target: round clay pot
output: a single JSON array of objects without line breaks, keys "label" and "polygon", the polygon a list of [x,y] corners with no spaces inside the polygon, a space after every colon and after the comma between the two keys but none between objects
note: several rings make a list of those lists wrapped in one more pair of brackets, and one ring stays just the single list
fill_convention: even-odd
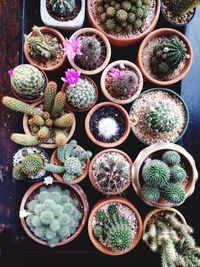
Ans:
[{"label": "round clay pot", "polygon": [[[187,74],[191,67],[193,59],[193,54],[191,45],[187,38],[181,33],[178,31],[174,29],[168,28],[162,28],[154,31],[149,34],[142,42],[139,48],[137,58],[137,64],[141,71],[145,79],[152,83],[157,85],[160,86],[168,86],[176,83],[182,79]],[[187,49],[187,53],[191,56],[187,59],[185,67],[179,75],[173,79],[168,81],[163,81],[157,80],[150,76],[150,75],[145,69],[143,65],[142,59],[143,55],[143,50],[148,43],[153,39],[163,36],[172,36],[170,35],[175,35],[181,39],[184,43]]]},{"label": "round clay pot", "polygon": [[[96,96],[94,102],[87,108],[80,110],[81,109],[77,109],[72,106],[68,103],[68,100],[66,100],[66,105],[68,109],[73,111],[76,112],[83,112],[87,111],[93,107],[96,103],[98,98],[98,89],[95,82],[89,77],[85,76],[86,75],[81,75],[81,78],[84,79],[88,80],[93,86],[95,90]],[[66,83],[67,82],[63,83],[61,90],[62,91],[67,91],[68,84]]]},{"label": "round clay pot", "polygon": [[92,7],[91,2],[94,0],[88,0],[87,3],[87,10],[89,21],[92,27],[93,27],[104,33],[112,45],[117,46],[121,46],[119,47],[125,46],[129,46],[140,41],[149,33],[154,29],[157,23],[159,17],[160,11],[160,0],[156,0],[156,11],[155,16],[151,24],[147,30],[140,34],[131,38],[125,38],[127,37],[122,38],[118,38],[114,36],[111,34],[106,33],[96,22],[94,18],[91,9]]},{"label": "round clay pot", "polygon": [[[63,57],[61,59],[56,65],[49,67],[43,67],[38,65],[37,62],[34,61],[30,55],[29,50],[30,52],[29,47],[27,41],[25,41],[24,44],[24,53],[26,58],[29,63],[37,67],[39,67],[43,70],[49,72],[49,71],[53,71],[61,67],[64,63],[66,59],[66,56],[63,52]],[[65,41],[65,39],[62,34],[58,31],[52,28],[46,27],[41,27],[39,28],[42,33],[48,33],[56,37],[60,43],[61,44],[63,44]],[[29,37],[33,36],[33,32],[30,32],[28,36]]]},{"label": "round clay pot", "polygon": [[[73,191],[74,191],[75,194],[79,196],[79,197],[82,202],[83,208],[84,208],[82,221],[77,231],[71,236],[67,239],[58,243],[56,246],[61,246],[66,244],[74,240],[82,231],[87,220],[88,213],[89,209],[89,206],[87,198],[83,190],[77,185],[66,185],[66,184],[62,182],[54,181],[53,184],[57,183],[56,184],[67,188]],[[27,201],[31,196],[39,187],[44,186],[44,182],[39,182],[34,184],[28,189],[23,197],[22,202],[21,200],[20,210],[24,210],[26,206]],[[24,218],[20,218],[21,223],[23,228],[29,237],[38,243],[49,247],[48,243],[35,236],[30,230],[26,223]]]},{"label": "round clay pot", "polygon": [[[103,72],[101,78],[101,88],[103,93],[106,98],[112,102],[123,105],[131,102],[138,97],[140,93],[143,88],[143,78],[141,73],[138,67],[133,63],[129,61],[125,60],[118,60],[108,65]],[[138,77],[139,81],[135,94],[131,97],[123,100],[115,98],[116,97],[111,96],[106,87],[105,80],[108,73],[111,69],[120,65],[122,64],[128,67],[129,67],[134,70]]]},{"label": "round clay pot", "polygon": [[[70,182],[65,182],[62,177],[59,173],[56,173],[52,172],[52,174],[57,181],[62,182],[66,184],[76,184],[82,181],[87,175],[90,163],[90,159],[88,157],[86,160],[86,167],[84,173],[79,177],[78,177],[72,181]],[[62,166],[62,164],[57,158],[57,150],[55,150],[52,155],[51,158],[50,163],[55,165],[59,165]]]},{"label": "round clay pot", "polygon": [[[194,191],[196,182],[197,182],[198,177],[198,173],[195,162],[192,156],[182,147],[178,145],[171,143],[158,143],[150,146],[142,150],[137,157],[132,167],[132,184],[135,191],[140,198],[148,205],[160,208],[167,208],[175,206],[178,206],[184,203],[184,202]],[[159,200],[158,202],[154,203],[147,201],[143,196],[141,190],[141,181],[142,177],[140,175],[140,171],[143,164],[146,158],[147,158],[152,154],[159,151],[163,151],[164,150],[172,150],[178,152],[181,156],[183,158],[188,162],[189,166],[189,170],[187,170],[187,171],[189,175],[189,181],[186,186],[185,189],[186,196],[184,201],[183,202],[178,204],[170,203],[168,201],[164,200]]]},{"label": "round clay pot", "polygon": [[[91,241],[96,248],[103,253],[109,255],[113,256],[117,256],[122,255],[131,251],[137,245],[141,238],[142,234],[142,221],[140,215],[137,210],[133,205],[133,204],[126,199],[121,197],[112,197],[108,199],[104,199],[96,203],[92,209],[89,216],[88,223],[88,233]],[[107,204],[113,202],[118,202],[130,208],[135,215],[138,225],[138,229],[136,234],[132,242],[131,246],[127,249],[123,251],[116,251],[110,248],[105,246],[98,241],[93,234],[92,227],[92,221],[95,214],[98,210],[98,209]]]},{"label": "round clay pot", "polygon": [[[25,114],[24,113],[23,120],[23,127],[25,134],[31,135],[31,134],[28,124],[28,120],[29,116]],[[39,146],[43,148],[52,149],[56,148],[58,146],[55,143],[51,144],[46,143],[42,143],[37,146]],[[76,126],[76,120],[74,120],[74,122],[69,133],[67,137],[68,140],[71,140],[69,139],[73,136]],[[45,101],[41,100],[33,104],[33,106],[37,106],[44,102]],[[75,114],[71,111],[68,112],[71,113],[74,115]],[[74,117],[75,119],[75,116]]]},{"label": "round clay pot", "polygon": [[[121,106],[117,104],[109,102],[103,102],[94,106],[88,113],[85,120],[85,129],[88,136],[91,141],[97,145],[106,148],[114,147],[118,146],[125,141],[129,134],[130,130],[130,122],[129,117],[125,109]],[[90,129],[90,121],[91,117],[95,111],[104,106],[111,106],[119,110],[125,119],[126,125],[125,131],[122,137],[117,141],[110,143],[105,143],[101,141],[99,141],[95,138]]]},{"label": "round clay pot", "polygon": [[131,170],[130,172],[130,176],[127,182],[124,186],[124,187],[120,189],[115,191],[109,192],[104,191],[100,186],[97,186],[94,178],[92,169],[95,162],[97,158],[98,158],[104,154],[110,152],[115,152],[121,154],[129,163],[131,169],[132,163],[132,161],[128,155],[122,151],[118,149],[114,149],[110,148],[112,149],[107,149],[102,151],[95,155],[95,156],[92,160],[89,167],[89,171],[88,172],[90,181],[95,189],[104,194],[109,195],[114,195],[119,194],[123,192],[129,187],[131,179]]},{"label": "round clay pot", "polygon": [[106,48],[106,56],[104,61],[102,65],[96,69],[94,70],[89,70],[83,69],[77,65],[76,64],[69,55],[68,58],[69,62],[72,67],[83,74],[88,75],[94,75],[102,71],[108,64],[110,60],[111,54],[111,47],[109,42],[107,38],[104,34],[97,30],[92,28],[84,28],[82,29],[81,29],[72,34],[71,38],[70,36],[70,40],[75,36],[79,37],[82,35],[88,34],[97,35],[103,41]]}]

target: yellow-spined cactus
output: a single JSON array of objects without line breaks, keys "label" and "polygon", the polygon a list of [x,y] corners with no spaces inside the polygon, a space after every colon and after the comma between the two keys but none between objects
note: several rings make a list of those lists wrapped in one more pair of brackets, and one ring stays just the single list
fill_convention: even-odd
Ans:
[{"label": "yellow-spined cactus", "polygon": [[57,85],[54,81],[50,81],[47,86],[45,90],[44,97],[44,108],[46,112],[51,113],[52,108],[54,103],[54,101],[57,91]]},{"label": "yellow-spined cactus", "polygon": [[25,146],[31,146],[38,145],[40,144],[40,140],[37,137],[37,136],[30,135],[24,134],[13,133],[11,136],[11,140],[18,144]]},{"label": "yellow-spined cactus", "polygon": [[64,146],[67,142],[67,138],[63,131],[59,129],[57,129],[56,131],[55,129],[56,138],[56,142],[57,146]]},{"label": "yellow-spined cactus", "polygon": [[74,115],[71,113],[67,114],[66,114],[61,117],[54,120],[54,124],[56,127],[63,128],[68,128],[72,127],[72,126],[74,122]]}]

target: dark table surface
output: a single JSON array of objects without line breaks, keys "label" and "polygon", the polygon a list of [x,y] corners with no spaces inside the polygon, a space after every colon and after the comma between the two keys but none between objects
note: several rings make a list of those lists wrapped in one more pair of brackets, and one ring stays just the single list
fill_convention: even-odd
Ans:
[{"label": "dark table surface", "polygon": [[[12,165],[12,156],[19,147],[15,144],[11,142],[9,138],[12,132],[22,132],[22,115],[11,111],[5,108],[0,103],[0,219],[0,227],[9,228],[0,237],[0,242],[2,266],[11,266],[9,262],[16,259],[15,265],[19,266],[27,265],[24,259],[29,260],[29,265],[33,266],[37,260],[42,258],[46,260],[46,265],[51,266],[56,262],[61,262],[71,266],[78,266],[77,262],[84,261],[86,265],[124,266],[133,266],[137,267],[149,264],[153,266],[160,266],[159,256],[151,252],[145,244],[141,241],[133,251],[123,256],[115,258],[103,255],[96,250],[91,243],[88,236],[86,227],[81,235],[71,243],[61,248],[49,249],[36,244],[27,237],[20,225],[18,217],[18,208],[22,197],[24,193],[30,185],[25,183],[18,183],[13,180],[11,175]],[[7,72],[10,67],[13,67],[20,63],[24,62],[22,47],[23,32],[28,33],[33,25],[41,25],[39,14],[39,0],[29,0],[25,1],[8,0],[6,1],[0,1],[0,58],[1,65],[0,69],[1,97],[4,95],[12,95],[10,88],[9,78]],[[180,29],[189,39],[192,45],[194,53],[194,59],[192,68],[182,82],[170,87],[181,95],[187,103],[190,113],[190,122],[188,130],[179,144],[186,148],[194,157],[199,169],[200,149],[199,143],[200,131],[200,95],[199,91],[200,85],[200,10],[197,10],[195,17],[186,29]],[[200,202],[199,192],[200,188],[198,181],[194,194],[182,205],[178,208],[183,214],[190,225],[195,229],[194,236],[199,246],[200,244],[200,210],[198,205]],[[92,151],[94,155],[102,149],[93,145],[89,140],[86,135],[82,130],[84,124],[85,113],[77,115],[78,124],[74,137],[80,145]],[[144,146],[130,133],[129,138],[118,148],[123,150],[129,154],[133,161]],[[112,61],[119,59],[127,59],[135,62],[135,57],[137,53],[138,44],[128,48],[112,48]],[[135,205],[143,218],[151,209],[138,198],[131,186],[124,195]],[[80,184],[89,198],[90,209],[96,202],[104,197],[94,190],[87,178]],[[49,76],[50,79],[59,80],[65,70],[63,69]],[[164,27],[170,27],[161,16],[157,28]],[[154,86],[145,82],[144,89],[153,88]],[[99,74],[94,77],[99,88]],[[107,100],[100,93],[99,102]],[[23,3],[27,3],[23,10]],[[125,107],[129,111],[130,105]],[[65,35],[70,36],[70,33],[64,33]],[[18,265],[21,258],[22,262]],[[68,68],[67,62],[65,68]],[[85,26],[88,25],[86,20]]]}]

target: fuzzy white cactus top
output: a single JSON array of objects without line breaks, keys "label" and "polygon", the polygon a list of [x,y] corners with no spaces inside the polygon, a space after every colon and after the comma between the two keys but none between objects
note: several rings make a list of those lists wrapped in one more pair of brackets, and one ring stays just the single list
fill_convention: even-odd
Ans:
[{"label": "fuzzy white cactus top", "polygon": [[110,139],[118,133],[119,129],[117,122],[112,118],[110,117],[106,117],[108,118],[103,118],[99,120],[98,129],[100,137],[101,135],[105,140],[109,140]]}]

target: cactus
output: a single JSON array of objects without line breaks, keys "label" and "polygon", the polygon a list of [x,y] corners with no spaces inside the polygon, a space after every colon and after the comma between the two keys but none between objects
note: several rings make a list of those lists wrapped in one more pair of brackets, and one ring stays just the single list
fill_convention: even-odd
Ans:
[{"label": "cactus", "polygon": [[175,183],[181,182],[185,180],[187,176],[186,171],[181,167],[177,165],[175,166],[174,166],[170,169],[171,181]]},{"label": "cactus", "polygon": [[155,203],[160,199],[160,190],[156,187],[150,186],[152,185],[144,184],[144,186],[142,188],[142,193],[144,197],[148,202]]},{"label": "cactus", "polygon": [[67,114],[66,114],[61,117],[54,120],[53,122],[55,126],[55,127],[64,128],[71,128],[74,122],[74,115],[71,113]]},{"label": "cactus", "polygon": [[24,180],[26,177],[25,173],[22,172],[22,164],[20,163],[18,164],[16,164],[13,169],[12,174],[13,177],[17,180]]},{"label": "cactus", "polygon": [[103,227],[100,225],[95,225],[95,227],[93,229],[93,233],[96,238],[100,238],[102,236],[103,232]]},{"label": "cactus", "polygon": [[45,90],[44,97],[44,110],[50,114],[51,113],[54,102],[55,97],[57,92],[57,85],[54,81],[50,81],[47,86]]},{"label": "cactus", "polygon": [[175,69],[178,65],[183,60],[186,55],[187,50],[185,45],[183,41],[178,37],[174,35],[169,37],[160,44],[159,44],[155,46],[153,54],[151,64],[152,62],[152,69],[155,74],[160,75],[167,74]]},{"label": "cactus", "polygon": [[45,89],[46,85],[46,79],[43,73],[37,68],[29,64],[23,64],[16,67],[15,67],[13,71],[13,75],[10,76],[11,84],[14,89],[18,95],[26,99],[33,99],[37,98],[42,94]]},{"label": "cactus", "polygon": [[38,115],[34,116],[33,115],[32,122],[32,123],[38,126],[43,126],[45,121],[44,120],[41,116],[36,116]]},{"label": "cactus", "polygon": [[175,184],[171,183],[167,185],[163,190],[164,198],[171,203],[178,204],[182,203],[185,199],[185,192],[183,186],[177,183],[178,184]]},{"label": "cactus", "polygon": [[29,154],[31,155],[27,155],[25,159],[23,161],[21,165],[22,169],[22,171],[25,175],[30,176],[34,176],[41,170],[43,166],[43,162],[41,156],[40,156],[36,154]]},{"label": "cactus", "polygon": [[38,145],[40,144],[40,140],[35,136],[23,134],[22,134],[15,133],[11,135],[11,140],[18,144],[25,146],[31,146]]},{"label": "cactus", "polygon": [[150,107],[146,114],[146,120],[149,125],[150,129],[154,131],[155,132],[162,132],[160,133],[166,132],[170,132],[177,128],[178,127],[181,116],[181,112],[177,105],[171,101],[158,101],[154,106]]},{"label": "cactus", "polygon": [[58,147],[63,146],[67,143],[67,138],[63,131],[59,129],[56,129],[55,132],[55,140],[56,138],[55,143],[56,143]]},{"label": "cactus", "polygon": [[62,91],[60,91],[60,93],[59,91],[55,97],[54,102],[52,109],[51,115],[54,120],[56,118],[59,117],[65,106],[66,100],[66,93]]},{"label": "cactus", "polygon": [[39,27],[35,26],[32,29],[32,35],[30,36],[25,35],[25,39],[27,43],[29,48],[29,52],[30,56],[36,59],[43,57],[43,58],[48,59],[55,56],[57,53],[59,49],[59,46],[58,39],[55,37],[51,39],[51,42],[47,42],[45,39],[45,35],[41,32]]},{"label": "cactus", "polygon": [[117,212],[117,208],[116,205],[112,204],[114,205],[110,205],[107,210],[108,213],[110,217],[111,216]]},{"label": "cactus", "polygon": [[163,154],[162,159],[169,167],[172,167],[179,164],[181,160],[181,156],[175,151],[167,151]]},{"label": "cactus", "polygon": [[38,132],[37,131],[37,136],[39,140],[43,141],[47,139],[48,139],[50,132],[48,127],[46,126],[42,126]]},{"label": "cactus", "polygon": [[170,3],[172,8],[175,13],[175,14],[180,15],[184,14],[200,5],[200,1],[198,0],[170,0]]},{"label": "cactus", "polygon": [[107,216],[105,212],[106,211],[100,210],[96,213],[96,219],[100,222],[102,223],[103,222],[107,220]]},{"label": "cactus", "polygon": [[50,0],[50,2],[52,9],[56,14],[57,16],[62,17],[67,17],[74,11],[75,7],[75,0]]}]

